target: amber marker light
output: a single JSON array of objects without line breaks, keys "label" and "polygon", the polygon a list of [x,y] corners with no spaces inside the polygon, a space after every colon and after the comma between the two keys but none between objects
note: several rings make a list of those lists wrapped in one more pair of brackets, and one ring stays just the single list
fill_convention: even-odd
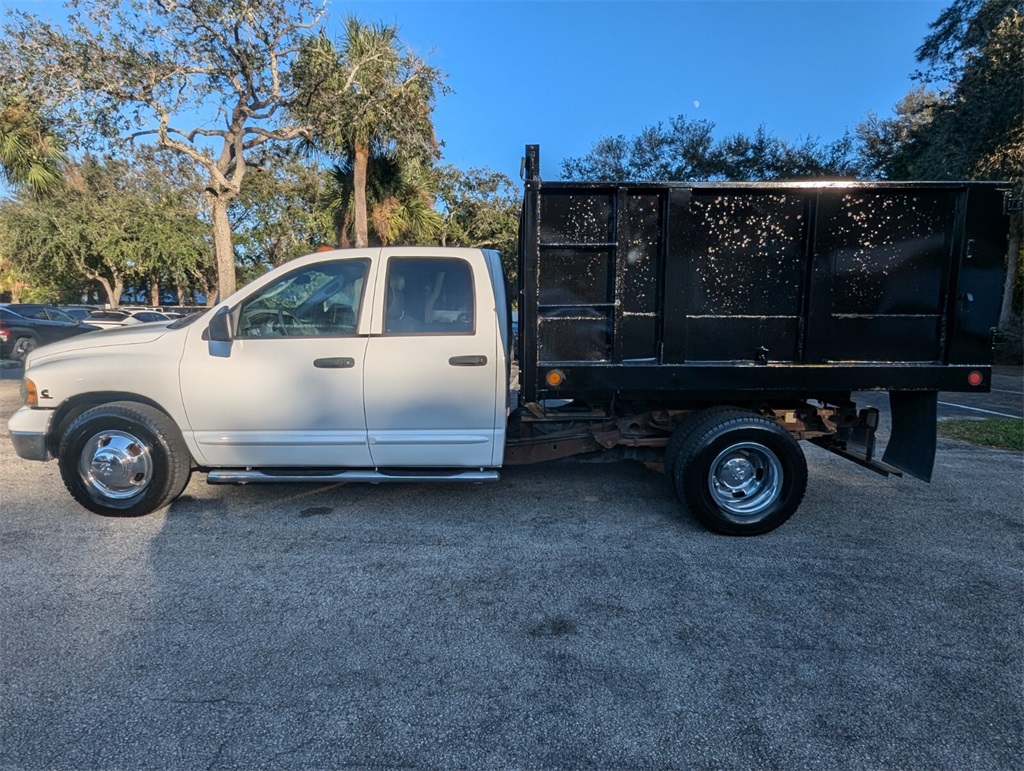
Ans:
[{"label": "amber marker light", "polygon": [[24,403],[29,406],[38,406],[38,393],[34,382],[27,378],[23,378],[21,389],[21,393]]},{"label": "amber marker light", "polygon": [[555,369],[549,371],[546,375],[545,379],[548,386],[555,388],[560,387],[564,382],[564,374],[559,369]]},{"label": "amber marker light", "polygon": [[973,371],[969,373],[967,378],[969,385],[974,386],[978,386],[982,384],[983,380],[983,376],[981,372],[977,371]]}]

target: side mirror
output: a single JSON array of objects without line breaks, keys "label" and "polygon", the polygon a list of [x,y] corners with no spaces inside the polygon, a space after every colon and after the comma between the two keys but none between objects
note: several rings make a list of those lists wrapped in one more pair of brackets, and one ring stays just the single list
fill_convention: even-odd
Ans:
[{"label": "side mirror", "polygon": [[233,340],[233,336],[231,312],[228,307],[223,307],[215,314],[211,320],[208,328],[209,340],[215,342],[224,342],[229,343]]}]

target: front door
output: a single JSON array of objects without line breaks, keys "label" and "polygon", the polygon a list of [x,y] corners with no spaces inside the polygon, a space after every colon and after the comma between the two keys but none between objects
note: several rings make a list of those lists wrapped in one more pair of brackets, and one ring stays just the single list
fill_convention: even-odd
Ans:
[{"label": "front door", "polygon": [[504,399],[497,411],[498,393],[505,397],[504,364],[499,352],[496,316],[490,286],[476,286],[473,275],[486,279],[488,272],[481,253],[467,250],[464,255],[439,257],[424,249],[387,249],[387,261],[377,288],[375,305],[384,309],[374,320],[375,327],[366,353],[365,400],[370,454],[376,467],[488,467],[500,464],[504,432]]},{"label": "front door", "polygon": [[371,295],[367,288],[370,259],[357,257],[305,265],[292,271],[245,298],[233,314],[236,320],[235,336],[230,345],[200,341],[201,330],[193,330],[180,369],[183,400],[194,439],[209,465],[219,467],[371,467],[363,405],[363,379],[367,337],[358,333],[364,310],[363,298]]}]

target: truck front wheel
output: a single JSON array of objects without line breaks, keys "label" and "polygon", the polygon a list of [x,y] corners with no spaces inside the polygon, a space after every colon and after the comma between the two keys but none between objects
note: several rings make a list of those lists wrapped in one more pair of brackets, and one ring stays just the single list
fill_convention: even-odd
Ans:
[{"label": "truck front wheel", "polygon": [[714,410],[692,424],[670,470],[676,491],[681,501],[703,525],[716,532],[731,535],[758,535],[777,528],[796,511],[806,490],[807,478],[806,460],[796,440],[773,420],[746,410]]},{"label": "truck front wheel", "polygon": [[144,515],[164,507],[179,495],[187,485],[191,471],[191,457],[177,427],[167,415],[152,406],[130,402],[116,402],[88,409],[69,424],[61,439],[58,454],[59,467],[64,484],[75,500],[89,510],[102,515],[127,517]]}]

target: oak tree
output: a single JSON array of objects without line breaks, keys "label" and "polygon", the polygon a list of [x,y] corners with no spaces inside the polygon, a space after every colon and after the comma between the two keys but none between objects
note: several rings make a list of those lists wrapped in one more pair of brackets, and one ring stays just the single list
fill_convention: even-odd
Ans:
[{"label": "oak tree", "polygon": [[56,193],[38,201],[26,195],[0,203],[0,260],[52,295],[51,301],[66,295],[76,298],[93,281],[101,287],[107,303],[116,307],[127,287],[146,287],[155,280],[180,285],[201,271],[208,259],[209,249],[194,200],[153,172],[144,150],[131,160],[89,157],[67,168],[64,186]]},{"label": "oak tree", "polygon": [[0,82],[15,84],[29,98],[47,106],[80,142],[150,138],[160,146],[190,159],[205,174],[203,193],[207,200],[221,298],[236,290],[235,263],[228,209],[241,190],[250,153],[270,142],[288,142],[311,134],[311,126],[297,123],[287,108],[295,92],[289,72],[303,38],[320,22],[324,7],[308,0],[70,0],[66,24],[58,25],[24,12],[13,12],[0,45]]},{"label": "oak tree", "polygon": [[670,119],[668,125],[661,123],[645,127],[634,137],[618,136],[599,139],[585,156],[563,160],[563,172],[567,178],[615,181],[767,180],[814,176],[844,177],[853,174],[853,141],[848,135],[828,144],[811,137],[792,142],[776,137],[762,125],[751,135],[737,133],[718,140],[714,135],[715,123],[705,120],[692,120],[682,115]]}]

